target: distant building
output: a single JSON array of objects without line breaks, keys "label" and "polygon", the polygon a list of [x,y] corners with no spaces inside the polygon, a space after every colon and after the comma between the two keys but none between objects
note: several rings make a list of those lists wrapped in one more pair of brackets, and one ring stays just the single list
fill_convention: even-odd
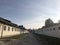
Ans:
[{"label": "distant building", "polygon": [[42,26],[42,28],[34,32],[41,35],[51,36],[52,37],[60,38],[60,21],[57,23],[52,23],[54,22],[50,19],[47,19],[45,22],[45,26]]},{"label": "distant building", "polygon": [[13,23],[10,21],[0,17],[0,37],[3,37],[16,35],[20,34],[20,29],[18,25]]},{"label": "distant building", "polygon": [[24,28],[23,25],[20,25],[19,28],[23,30],[26,30],[25,26]]}]

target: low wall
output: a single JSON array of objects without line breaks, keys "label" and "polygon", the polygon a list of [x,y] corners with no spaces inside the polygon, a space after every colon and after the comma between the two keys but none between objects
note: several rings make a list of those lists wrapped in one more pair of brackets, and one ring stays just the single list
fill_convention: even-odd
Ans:
[{"label": "low wall", "polygon": [[24,31],[19,32],[22,34],[23,33],[28,33],[30,32],[26,30]]}]

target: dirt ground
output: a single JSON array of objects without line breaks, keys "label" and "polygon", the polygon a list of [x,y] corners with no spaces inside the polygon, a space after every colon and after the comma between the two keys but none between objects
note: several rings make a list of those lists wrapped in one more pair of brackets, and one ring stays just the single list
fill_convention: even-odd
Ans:
[{"label": "dirt ground", "polygon": [[10,41],[5,42],[1,41],[0,40],[0,45],[42,45],[42,44],[38,42],[36,38],[30,33],[29,33],[25,35],[24,36],[22,39],[18,40],[14,39]]}]

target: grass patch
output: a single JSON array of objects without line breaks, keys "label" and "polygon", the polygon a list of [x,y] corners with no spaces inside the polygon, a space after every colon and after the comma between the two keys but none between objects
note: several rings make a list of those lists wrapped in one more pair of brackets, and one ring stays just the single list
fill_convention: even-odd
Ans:
[{"label": "grass patch", "polygon": [[15,35],[10,37],[6,37],[0,38],[0,40],[3,39],[21,39],[24,35],[25,34],[21,34],[19,35]]}]

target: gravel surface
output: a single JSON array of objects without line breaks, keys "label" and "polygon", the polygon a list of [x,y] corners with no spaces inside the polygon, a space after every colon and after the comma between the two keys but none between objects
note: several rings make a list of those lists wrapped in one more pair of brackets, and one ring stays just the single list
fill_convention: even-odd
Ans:
[{"label": "gravel surface", "polygon": [[15,39],[13,39],[10,41],[5,41],[7,42],[3,41],[0,41],[0,45],[42,45],[42,44],[38,42],[36,38],[30,33],[29,33],[25,35],[24,36],[23,38],[19,40]]}]

